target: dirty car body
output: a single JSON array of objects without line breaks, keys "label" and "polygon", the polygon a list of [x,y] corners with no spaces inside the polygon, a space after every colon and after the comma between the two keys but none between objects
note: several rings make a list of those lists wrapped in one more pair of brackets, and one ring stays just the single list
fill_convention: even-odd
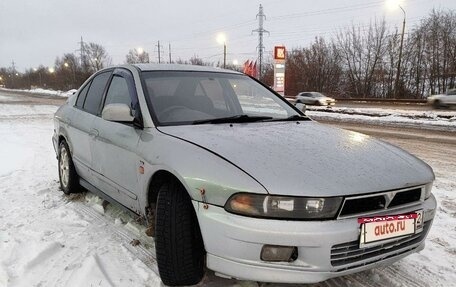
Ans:
[{"label": "dirty car body", "polygon": [[[203,67],[174,65],[126,65],[100,71],[90,78],[55,114],[55,131],[53,142],[58,156],[63,141],[67,143],[78,181],[83,186],[151,221],[150,215],[168,190],[159,187],[171,179],[187,193],[201,243],[204,248],[204,261],[207,267],[222,276],[266,282],[310,283],[390,264],[412,253],[422,250],[435,213],[436,202],[431,190],[434,177],[432,169],[419,159],[396,147],[365,135],[324,125],[311,120],[281,97],[255,80],[237,72]],[[160,273],[165,283],[174,285],[195,284],[201,276],[188,280],[175,271],[166,270],[158,257]],[[173,245],[163,252],[157,244],[157,254],[172,252]],[[95,95],[101,99],[95,101],[89,98]],[[59,172],[63,176],[66,171],[63,167]]]}]

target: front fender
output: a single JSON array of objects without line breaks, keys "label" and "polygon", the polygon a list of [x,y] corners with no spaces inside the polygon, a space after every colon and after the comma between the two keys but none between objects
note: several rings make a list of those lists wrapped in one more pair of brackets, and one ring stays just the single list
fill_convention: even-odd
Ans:
[{"label": "front fender", "polygon": [[266,189],[259,183],[249,175],[231,163],[215,154],[196,145],[185,141],[162,133],[155,129],[146,129],[141,136],[139,150],[141,155],[144,159],[144,173],[141,180],[143,192],[140,195],[140,203],[147,202],[147,198],[150,181],[153,175],[158,171],[163,170],[169,172],[179,179],[189,193],[192,199],[203,202],[200,189],[204,189],[207,202],[214,205],[223,206],[229,197],[233,194],[239,192],[247,192],[267,194]]}]

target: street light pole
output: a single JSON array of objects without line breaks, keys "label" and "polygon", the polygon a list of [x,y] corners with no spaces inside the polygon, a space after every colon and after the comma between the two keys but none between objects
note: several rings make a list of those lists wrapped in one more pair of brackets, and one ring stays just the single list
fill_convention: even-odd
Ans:
[{"label": "street light pole", "polygon": [[221,33],[217,35],[217,41],[219,44],[223,44],[223,68],[226,68],[226,49],[227,51],[226,42],[227,40],[225,34]]},{"label": "street light pole", "polygon": [[406,13],[402,6],[400,5],[398,5],[399,7],[402,11],[404,15],[401,38],[399,53],[398,65],[397,69],[395,87],[395,98],[398,98],[399,94],[399,88],[400,72],[402,56],[403,44],[405,30],[406,18]]},{"label": "street light pole", "polygon": [[223,67],[225,70],[226,66],[226,42],[224,42],[224,58]]}]

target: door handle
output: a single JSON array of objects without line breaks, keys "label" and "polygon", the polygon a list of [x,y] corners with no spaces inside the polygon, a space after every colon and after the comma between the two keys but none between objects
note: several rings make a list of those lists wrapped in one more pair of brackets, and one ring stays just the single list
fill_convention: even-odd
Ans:
[{"label": "door handle", "polygon": [[98,137],[99,135],[99,131],[96,129],[92,128],[89,133],[90,136],[93,137]]}]

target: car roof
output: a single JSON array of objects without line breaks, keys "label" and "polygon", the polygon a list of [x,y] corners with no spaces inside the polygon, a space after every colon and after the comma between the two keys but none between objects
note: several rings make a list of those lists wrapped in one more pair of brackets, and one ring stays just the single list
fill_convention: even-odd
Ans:
[{"label": "car roof", "polygon": [[215,67],[205,66],[194,65],[178,64],[132,64],[136,67],[142,71],[188,71],[209,72],[226,73],[239,74],[243,74],[236,71],[219,68]]}]

